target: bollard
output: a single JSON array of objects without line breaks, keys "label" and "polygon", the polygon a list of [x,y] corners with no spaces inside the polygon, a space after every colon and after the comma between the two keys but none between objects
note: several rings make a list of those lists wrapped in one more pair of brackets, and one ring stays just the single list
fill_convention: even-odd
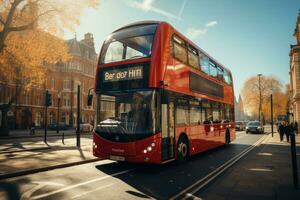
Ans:
[{"label": "bollard", "polygon": [[296,149],[295,134],[294,130],[293,132],[292,130],[290,135],[291,149],[292,164],[293,170],[293,175],[294,187],[295,189],[299,189],[298,171],[297,164]]},{"label": "bollard", "polygon": [[64,141],[64,132],[62,132],[62,143],[65,144]]}]

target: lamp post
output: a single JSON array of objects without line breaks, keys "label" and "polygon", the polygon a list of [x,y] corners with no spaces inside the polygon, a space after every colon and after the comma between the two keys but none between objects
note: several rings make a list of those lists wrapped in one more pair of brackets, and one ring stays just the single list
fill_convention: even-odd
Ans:
[{"label": "lamp post", "polygon": [[258,75],[258,82],[259,86],[258,84],[259,90],[259,106],[258,119],[260,123],[261,121],[261,116],[262,102],[260,101],[262,101],[261,86],[261,78],[262,74],[258,74],[257,77]]},{"label": "lamp post", "polygon": [[57,128],[56,132],[59,133],[59,126],[60,116],[59,118],[60,111],[59,113],[60,109],[59,111],[60,107],[60,103],[61,91],[59,91],[57,95],[58,99],[57,106],[58,110],[57,108]]}]

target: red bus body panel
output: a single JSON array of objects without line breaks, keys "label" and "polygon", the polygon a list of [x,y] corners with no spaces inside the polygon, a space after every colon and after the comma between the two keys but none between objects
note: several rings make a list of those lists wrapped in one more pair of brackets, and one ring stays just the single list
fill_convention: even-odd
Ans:
[{"label": "red bus body panel", "polygon": [[[233,85],[228,85],[223,82],[212,77],[199,70],[193,68],[175,59],[172,53],[171,39],[174,33],[193,46],[204,51],[192,42],[166,22],[147,21],[129,25],[122,28],[124,28],[141,24],[150,24],[157,23],[158,25],[152,47],[152,54],[150,58],[144,58],[117,62],[100,65],[96,68],[100,71],[102,67],[109,67],[121,65],[149,61],[150,63],[149,78],[149,88],[162,88],[162,82],[165,90],[173,91],[179,93],[232,105],[234,105],[234,96]],[[93,154],[97,157],[105,159],[109,159],[111,155],[124,156],[126,161],[140,163],[144,162],[153,163],[162,163],[161,154],[161,134],[157,134],[145,139],[127,143],[112,142],[100,137],[94,132],[93,137],[94,143],[98,146],[93,148]],[[233,122],[222,124],[194,125],[175,127],[175,147],[177,146],[176,142],[181,134],[184,133],[188,136],[189,142],[189,150],[190,156],[225,144],[225,132],[227,128],[230,130],[230,137],[231,141],[235,139],[235,123]],[[197,74],[223,86],[224,90],[224,98],[219,98],[206,95],[191,91],[189,87],[189,73],[191,72]],[[155,147],[150,153],[144,154],[143,150],[153,142],[155,143]],[[176,158],[176,150],[175,152],[175,160]],[[220,65],[221,66],[226,69],[224,66]]]}]

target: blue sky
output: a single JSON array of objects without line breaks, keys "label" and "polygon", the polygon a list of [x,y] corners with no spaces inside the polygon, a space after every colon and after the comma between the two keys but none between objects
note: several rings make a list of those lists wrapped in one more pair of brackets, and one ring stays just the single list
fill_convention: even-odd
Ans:
[{"label": "blue sky", "polygon": [[[76,29],[77,38],[82,39],[85,32],[91,32],[94,36],[97,53],[100,50],[102,43],[109,33],[120,27],[133,22],[143,20],[162,20],[168,22],[225,66],[232,70],[236,96],[240,92],[244,81],[249,77],[260,73],[264,75],[273,75],[279,78],[284,84],[289,82],[289,52],[291,44],[295,44],[295,40],[293,34],[300,4],[300,0],[187,0],[101,0],[100,4],[97,9],[90,10],[86,10],[81,18],[81,24]],[[66,33],[66,39],[74,37],[74,33]]]}]

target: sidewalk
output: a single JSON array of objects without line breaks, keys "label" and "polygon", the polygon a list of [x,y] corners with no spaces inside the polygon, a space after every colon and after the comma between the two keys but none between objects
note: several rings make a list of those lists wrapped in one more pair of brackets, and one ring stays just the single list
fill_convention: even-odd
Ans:
[{"label": "sidewalk", "polygon": [[[285,141],[284,142],[280,142],[278,133],[274,133],[273,139],[270,134],[264,142],[250,153],[232,168],[227,171],[223,176],[219,177],[216,181],[209,185],[207,189],[200,193],[194,195],[206,200],[236,200],[240,199],[247,200],[253,199],[258,200],[287,200],[285,199],[294,200],[300,200],[300,190],[295,190],[293,185],[292,166],[291,161],[290,144]],[[298,175],[300,175],[300,135],[298,134],[296,138],[297,146],[298,171]]]},{"label": "sidewalk", "polygon": [[48,146],[41,141],[19,142],[12,142],[4,144],[2,142],[0,149],[0,179],[37,172],[79,164],[84,163],[90,162],[99,160],[92,155],[92,141],[91,136],[87,137],[81,137],[81,147],[79,148],[76,147],[76,138],[74,137],[65,139],[65,144],[62,144],[61,138],[52,138],[48,140]]},{"label": "sidewalk", "polygon": [[[34,135],[30,135],[30,130],[22,129],[20,130],[10,130],[8,136],[2,136],[0,133],[0,140],[4,139],[19,138],[28,138],[43,137],[44,135],[44,129],[36,129]],[[47,130],[47,136],[51,137],[56,136],[60,136],[64,133],[66,136],[70,135],[74,135],[76,134],[76,130],[74,129],[69,129],[67,130],[60,130],[58,134],[56,131],[57,130]]]}]

